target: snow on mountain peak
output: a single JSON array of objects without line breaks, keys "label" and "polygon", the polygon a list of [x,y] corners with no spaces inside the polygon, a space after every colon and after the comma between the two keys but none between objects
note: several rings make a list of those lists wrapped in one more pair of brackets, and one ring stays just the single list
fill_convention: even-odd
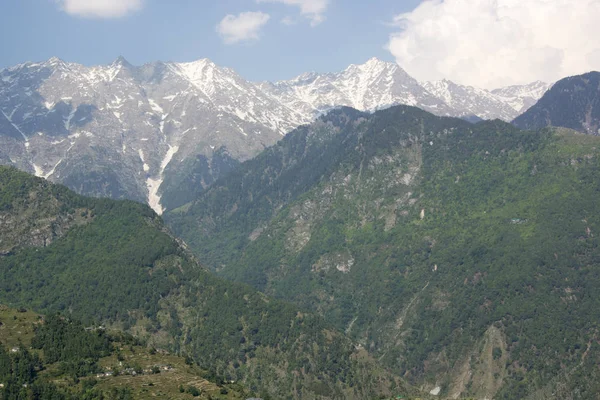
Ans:
[{"label": "snow on mountain peak", "polygon": [[493,119],[498,118],[506,121],[510,121],[518,115],[515,109],[502,98],[484,89],[458,84],[446,79],[438,81],[423,82],[422,84],[432,95],[443,100],[448,105],[461,113],[458,116],[469,118],[474,116],[485,119]]},{"label": "snow on mountain peak", "polygon": [[[276,130],[282,131],[298,123],[306,123],[316,116],[338,106],[349,106],[365,111],[372,111],[396,104],[405,104],[420,107],[440,115],[459,116],[476,115],[482,118],[498,118],[510,120],[533,104],[543,95],[550,85],[540,82],[503,88],[492,91],[457,84],[446,79],[434,82],[419,83],[394,62],[388,62],[374,57],[361,64],[353,64],[338,73],[304,73],[289,81],[257,83],[248,82],[231,69],[218,66],[208,58],[182,63],[153,63],[137,69],[146,77],[160,76],[160,79],[166,79],[162,71],[173,74],[197,89],[199,95],[220,109],[230,112],[247,121],[263,121]],[[111,82],[117,78],[136,79],[130,72],[135,68],[121,56],[108,66],[85,67],[77,64],[68,64],[56,57],[42,63],[28,63],[20,66],[34,72],[36,67],[45,67],[63,74],[74,74],[83,78],[92,86],[102,82]],[[6,69],[3,76],[12,73],[16,69]],[[277,120],[276,124],[266,122],[270,118]],[[13,78],[5,77],[6,82]],[[286,118],[292,118],[286,124]]]},{"label": "snow on mountain peak", "polygon": [[110,65],[115,66],[119,66],[129,68],[133,68],[133,66],[122,56],[120,56]]},{"label": "snow on mountain peak", "polygon": [[44,62],[38,65],[54,70],[60,70],[64,71],[68,69],[70,64],[57,57],[51,57],[51,58]]},{"label": "snow on mountain peak", "polygon": [[211,60],[205,58],[196,61],[181,63],[175,63],[171,64],[175,69],[178,74],[188,80],[195,86],[204,92],[206,95],[211,96],[216,93],[217,87],[216,82],[222,79],[221,75],[223,75],[224,70],[222,70],[214,64]]},{"label": "snow on mountain peak", "polygon": [[63,64],[64,62],[63,60],[55,56],[54,56],[47,60],[46,64],[53,65],[59,64]]},{"label": "snow on mountain peak", "polygon": [[538,81],[523,85],[515,85],[493,90],[491,92],[513,107],[517,112],[517,114],[522,114],[537,102],[537,101],[554,85],[539,81]]},{"label": "snow on mountain peak", "polygon": [[[157,62],[135,67],[121,56],[108,65],[90,67],[53,58],[37,63],[30,62],[0,70],[0,108],[10,135],[0,136],[0,142],[23,139],[15,165],[58,181],[93,165],[78,164],[78,154],[103,149],[110,157],[97,161],[109,167],[115,158],[127,164],[128,170],[119,171],[125,188],[139,188],[128,194],[139,201],[145,198],[160,212],[161,183],[171,171],[184,171],[187,157],[205,156],[209,166],[216,149],[225,148],[234,159],[242,161],[251,157],[297,126],[311,122],[318,116],[338,107],[347,106],[369,112],[399,104],[412,105],[441,116],[513,119],[520,109],[537,100],[550,86],[541,82],[500,89],[493,92],[456,84],[447,80],[419,83],[398,65],[375,58],[334,73],[305,73],[289,81],[253,83],[244,79],[231,69],[217,66],[207,58],[185,63]],[[140,162],[140,151],[146,157]]]},{"label": "snow on mountain peak", "polygon": [[351,64],[343,73],[355,73],[357,72],[371,74],[378,74],[384,71],[394,71],[400,67],[397,64],[383,61],[375,57],[373,57],[366,62],[362,64]]}]

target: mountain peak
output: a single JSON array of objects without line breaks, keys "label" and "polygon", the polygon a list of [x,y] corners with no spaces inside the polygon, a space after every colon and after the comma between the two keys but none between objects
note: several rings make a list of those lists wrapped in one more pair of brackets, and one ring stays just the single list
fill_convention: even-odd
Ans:
[{"label": "mountain peak", "polygon": [[51,67],[60,67],[65,65],[66,63],[61,59],[55,56],[53,56],[42,64]]},{"label": "mountain peak", "polygon": [[399,67],[396,63],[384,61],[376,57],[372,57],[363,64],[353,64],[348,67],[347,70],[357,69],[365,69],[369,70],[376,69],[399,68]]},{"label": "mountain peak", "polygon": [[111,64],[114,66],[120,66],[129,68],[133,66],[121,55],[117,57],[117,59]]},{"label": "mountain peak", "polygon": [[217,68],[217,65],[211,60],[207,58],[203,58],[196,60],[187,62],[177,63],[178,65],[182,66],[200,68],[207,68],[205,67],[213,68]]},{"label": "mountain peak", "polygon": [[397,65],[396,63],[385,61],[380,59],[376,57],[373,57],[368,60],[367,61],[364,65],[387,65],[385,66]]},{"label": "mountain peak", "polygon": [[54,56],[49,59],[48,60],[47,62],[51,64],[62,63],[63,63],[63,60],[55,56]]}]

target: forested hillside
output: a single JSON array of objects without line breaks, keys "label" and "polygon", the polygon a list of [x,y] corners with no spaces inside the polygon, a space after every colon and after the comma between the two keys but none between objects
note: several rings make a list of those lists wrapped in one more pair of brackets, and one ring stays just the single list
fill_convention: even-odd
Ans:
[{"label": "forested hillside", "polygon": [[540,129],[548,126],[563,127],[594,135],[600,135],[600,72],[593,71],[588,73],[563,79],[558,82],[532,107],[513,121],[516,126],[525,129]]},{"label": "forested hillside", "polygon": [[146,341],[148,345],[189,356],[202,368],[227,380],[241,381],[250,391],[265,397],[282,398],[364,398],[379,395],[405,392],[399,380],[382,368],[362,350],[318,316],[305,312],[295,306],[270,299],[246,286],[220,280],[209,273],[168,233],[159,217],[147,206],[127,201],[98,200],[75,195],[67,189],[10,168],[0,167],[0,244],[3,252],[0,258],[0,303],[15,307],[29,307],[44,313],[60,312],[85,323],[123,329]]},{"label": "forested hillside", "polygon": [[522,131],[498,120],[474,125],[451,118],[440,118],[414,108],[401,106],[368,115],[348,109],[337,110],[311,126],[299,128],[255,159],[245,163],[191,203],[165,216],[174,230],[186,240],[200,258],[226,278],[244,281],[275,297],[292,301],[321,315],[360,344],[385,365],[426,391],[439,391],[441,396],[511,399],[594,398],[598,372],[594,365],[600,358],[597,336],[600,307],[596,294],[600,289],[598,237],[600,206],[596,200],[600,186],[600,139],[564,130]]}]

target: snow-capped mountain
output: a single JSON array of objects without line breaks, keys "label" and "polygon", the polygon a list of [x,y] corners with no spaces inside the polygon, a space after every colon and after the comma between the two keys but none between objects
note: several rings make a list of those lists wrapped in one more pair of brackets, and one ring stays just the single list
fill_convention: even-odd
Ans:
[{"label": "snow-capped mountain", "polygon": [[182,64],[158,62],[135,68],[121,58],[108,66],[87,67],[53,58],[43,63],[26,63],[0,72],[0,108],[6,129],[1,137],[0,158],[22,169],[67,185],[82,193],[146,201],[158,211],[162,210],[160,195],[165,189],[160,187],[166,179],[200,188],[213,180],[211,164],[221,171],[236,160],[245,160],[276,141],[286,132],[304,121],[299,115],[265,94],[230,70],[218,67],[208,60]]},{"label": "snow-capped mountain", "polygon": [[457,113],[442,100],[434,96],[396,64],[381,61],[374,58],[361,65],[351,65],[342,72],[322,74],[312,73],[304,74],[292,80],[273,83],[266,82],[259,85],[262,90],[294,109],[300,110],[304,113],[315,116],[336,107],[347,106],[363,111],[371,111],[399,104],[404,104],[418,107],[439,115],[456,115]]},{"label": "snow-capped mountain", "polygon": [[541,81],[537,81],[530,84],[524,85],[518,85],[492,90],[492,93],[518,111],[518,115],[522,114],[534,105],[548,90],[552,88],[553,84],[549,84]]},{"label": "snow-capped mountain", "polygon": [[308,73],[291,80],[274,83],[265,82],[260,84],[261,89],[296,110],[317,115],[339,106],[348,106],[363,111],[371,111],[399,104],[412,105],[441,116],[451,116],[469,119],[499,119],[510,121],[530,107],[552,86],[538,81],[530,85],[516,86],[490,91],[469,86],[460,85],[447,80],[420,83],[409,75],[398,65],[373,58],[361,65],[352,65],[340,73]]},{"label": "snow-capped mountain", "polygon": [[425,82],[422,84],[431,94],[443,101],[454,110],[461,112],[463,113],[459,115],[454,115],[462,118],[477,117],[483,119],[493,119],[498,118],[507,121],[514,119],[518,115],[518,111],[507,102],[490,92],[486,90],[469,86],[460,85],[448,80]]},{"label": "snow-capped mountain", "polygon": [[529,86],[500,89],[492,92],[453,84],[447,81],[421,84],[395,64],[373,59],[362,65],[352,65],[342,72],[325,74],[307,73],[289,81],[255,83],[247,81],[230,68],[223,68],[206,59],[188,63],[155,62],[136,68],[121,57],[109,65],[89,67],[52,58],[42,63],[26,63],[0,71],[0,163],[12,165],[53,181],[62,183],[83,194],[145,201],[159,212],[183,205],[214,180],[240,162],[250,158],[297,126],[308,123],[321,114],[333,108],[344,106],[370,111],[398,104],[408,104],[445,116],[513,119],[521,109],[543,94],[548,85],[536,83]]}]

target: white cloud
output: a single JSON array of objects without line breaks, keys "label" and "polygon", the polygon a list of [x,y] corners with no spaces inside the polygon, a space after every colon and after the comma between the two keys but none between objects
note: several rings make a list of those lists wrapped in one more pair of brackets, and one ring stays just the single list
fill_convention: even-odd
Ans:
[{"label": "white cloud", "polygon": [[57,0],[62,9],[69,14],[76,16],[90,18],[118,18],[139,10],[143,7],[143,0]]},{"label": "white cloud", "polygon": [[259,37],[261,28],[269,21],[270,17],[269,15],[261,12],[243,12],[238,15],[228,15],[218,24],[216,29],[223,39],[226,44],[233,44],[244,41],[257,40]]},{"label": "white cloud", "polygon": [[259,3],[282,3],[287,5],[296,6],[300,8],[300,13],[310,19],[312,27],[317,25],[325,20],[324,14],[329,4],[329,0],[255,0]]},{"label": "white cloud", "polygon": [[460,83],[491,88],[540,80],[551,82],[566,76],[577,74],[600,68],[600,15],[600,0],[426,0],[411,12],[396,16],[394,20],[400,31],[391,35],[388,47],[398,63],[417,79],[424,80],[450,79]]},{"label": "white cloud", "polygon": [[297,21],[291,17],[289,16],[285,16],[281,21],[281,23],[287,26],[291,26],[296,25]]}]

